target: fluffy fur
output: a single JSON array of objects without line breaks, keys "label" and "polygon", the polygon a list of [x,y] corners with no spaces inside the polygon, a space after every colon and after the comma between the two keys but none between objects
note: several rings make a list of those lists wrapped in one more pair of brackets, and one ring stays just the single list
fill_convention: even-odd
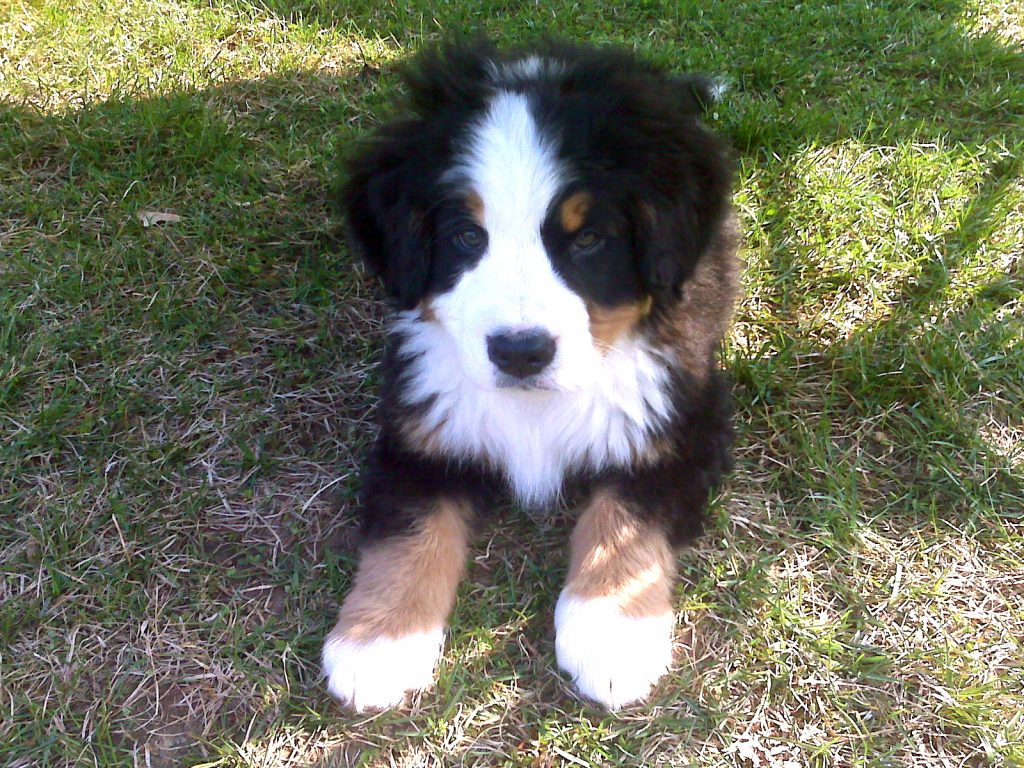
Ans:
[{"label": "fluffy fur", "polygon": [[[672,550],[699,533],[709,492],[729,465],[730,403],[714,357],[728,323],[736,288],[736,238],[729,207],[731,172],[725,148],[699,121],[713,88],[700,77],[672,77],[622,52],[557,45],[506,54],[477,43],[425,55],[406,75],[410,117],[385,125],[351,162],[342,195],[351,245],[380,277],[395,312],[385,354],[379,436],[368,459],[361,496],[365,559],[323,655],[332,693],[355,706],[392,706],[400,692],[428,685],[440,634],[433,627],[420,664],[386,663],[422,626],[402,626],[403,615],[427,616],[443,625],[465,557],[463,528],[445,523],[485,515],[503,491],[532,508],[558,503],[572,488],[583,501],[569,571],[556,622],[558,660],[584,695],[612,708],[643,699],[670,664]],[[653,574],[643,589],[659,599],[638,601],[632,591],[644,574]]]},{"label": "fluffy fur", "polygon": [[607,597],[588,599],[574,598],[563,593],[558,600],[555,613],[556,641],[556,654],[559,665],[572,679],[581,694],[612,710],[646,698],[655,682],[668,671],[672,658],[672,632],[674,617],[672,613],[638,617],[627,616],[616,604],[615,600]]}]

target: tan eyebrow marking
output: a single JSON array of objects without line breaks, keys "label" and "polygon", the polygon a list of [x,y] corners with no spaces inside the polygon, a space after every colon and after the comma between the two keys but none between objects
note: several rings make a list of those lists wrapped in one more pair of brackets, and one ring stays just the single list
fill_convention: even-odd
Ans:
[{"label": "tan eyebrow marking", "polygon": [[581,191],[570,195],[560,206],[559,215],[561,226],[566,233],[573,233],[580,229],[585,222],[587,214],[593,202],[593,197],[589,192]]},{"label": "tan eyebrow marking", "polygon": [[476,191],[471,191],[466,194],[465,202],[475,222],[482,227],[484,226],[484,203],[480,195]]}]

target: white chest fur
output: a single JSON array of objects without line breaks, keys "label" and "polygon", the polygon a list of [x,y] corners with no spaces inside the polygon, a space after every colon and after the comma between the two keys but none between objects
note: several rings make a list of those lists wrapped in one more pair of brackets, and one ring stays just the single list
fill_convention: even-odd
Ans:
[{"label": "white chest fur", "polygon": [[503,471],[515,496],[525,505],[536,506],[553,500],[559,493],[566,475],[578,469],[596,470],[611,466],[626,466],[647,449],[653,431],[671,417],[668,366],[641,340],[622,340],[604,355],[595,355],[589,363],[590,370],[576,380],[584,382],[570,390],[550,391],[484,388],[462,371],[457,345],[443,327],[419,320],[416,312],[400,314],[393,329],[402,336],[402,354],[408,361],[401,384],[401,397],[407,405],[421,404],[425,410],[417,432],[429,436],[435,447],[452,456],[486,461]]}]

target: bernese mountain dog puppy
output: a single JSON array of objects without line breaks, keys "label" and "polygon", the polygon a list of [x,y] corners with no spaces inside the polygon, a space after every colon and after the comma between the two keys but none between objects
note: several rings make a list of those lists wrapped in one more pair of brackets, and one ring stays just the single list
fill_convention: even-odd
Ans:
[{"label": "bernese mountain dog puppy", "polygon": [[710,492],[730,464],[731,412],[728,388],[718,370],[717,353],[730,319],[738,283],[737,236],[730,204],[732,173],[728,150],[700,121],[712,84],[699,76],[671,76],[625,52],[551,43],[528,51],[502,52],[477,41],[424,55],[405,75],[409,117],[383,126],[350,164],[341,195],[350,245],[380,277],[394,309],[383,364],[378,436],[368,458],[360,497],[363,540],[358,568],[322,654],[330,692],[357,710],[395,707],[409,691],[430,687],[476,521],[498,506],[503,494],[530,508],[578,501],[566,580],[555,610],[556,659],[582,695],[611,709],[644,700],[672,662],[674,549],[699,533]]}]

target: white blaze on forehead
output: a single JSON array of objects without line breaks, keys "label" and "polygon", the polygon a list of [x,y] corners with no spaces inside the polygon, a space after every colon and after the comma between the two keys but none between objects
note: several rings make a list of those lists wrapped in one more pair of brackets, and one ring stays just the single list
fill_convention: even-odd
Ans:
[{"label": "white blaze on forehead", "polygon": [[516,241],[539,240],[539,231],[549,207],[564,181],[554,142],[541,134],[532,115],[528,99],[522,94],[500,91],[490,103],[485,117],[471,129],[469,154],[462,161],[457,171],[480,197],[484,205],[484,225],[491,235],[492,245],[500,245],[503,238],[512,236]]}]

